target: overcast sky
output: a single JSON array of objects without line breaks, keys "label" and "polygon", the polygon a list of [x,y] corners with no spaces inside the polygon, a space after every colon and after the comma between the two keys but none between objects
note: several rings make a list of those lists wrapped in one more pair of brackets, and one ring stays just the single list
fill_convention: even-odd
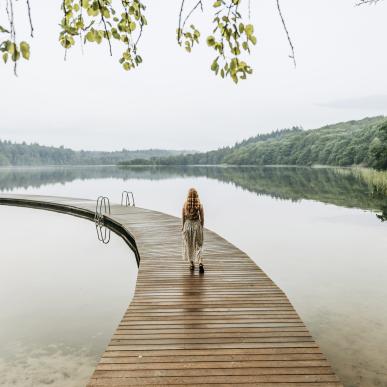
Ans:
[{"label": "overcast sky", "polygon": [[[201,46],[188,54],[174,43],[179,4],[178,0],[146,0],[149,26],[144,33],[140,49],[144,62],[136,71],[124,72],[118,63],[119,47],[114,49],[114,56],[110,58],[106,46],[87,45],[83,56],[78,46],[70,50],[67,61],[63,61],[64,53],[58,42],[61,1],[31,0],[36,35],[31,44],[31,61],[19,64],[19,78],[13,77],[11,67],[0,64],[1,105],[0,138],[83,149],[160,148],[206,150],[233,143],[247,137],[276,129],[300,125],[306,128],[314,128],[330,123],[387,113],[387,1],[381,1],[379,5],[354,7],[355,0],[282,0],[284,14],[296,48],[297,66],[295,70],[288,56],[289,49],[276,9],[275,0],[252,0],[251,21],[255,26],[258,43],[249,59],[255,71],[250,78],[236,86],[229,80],[217,79],[209,69],[212,53],[203,40]],[[212,0],[206,2],[208,11],[203,15],[198,14],[193,21],[203,27],[202,32],[206,36],[206,25],[210,25]],[[26,21],[18,14],[18,37],[25,37],[21,25]],[[22,2],[18,2],[18,9],[24,10]]]}]

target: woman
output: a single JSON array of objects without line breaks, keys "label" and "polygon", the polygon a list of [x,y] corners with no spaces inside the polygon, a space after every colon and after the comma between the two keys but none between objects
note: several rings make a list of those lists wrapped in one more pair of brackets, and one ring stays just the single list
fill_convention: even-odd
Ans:
[{"label": "woman", "polygon": [[198,193],[195,188],[191,188],[188,192],[187,198],[182,209],[182,218],[183,256],[184,259],[190,262],[190,269],[192,272],[195,268],[195,262],[199,263],[199,273],[204,273],[204,268],[202,258],[203,235],[204,215],[203,207],[200,202]]}]

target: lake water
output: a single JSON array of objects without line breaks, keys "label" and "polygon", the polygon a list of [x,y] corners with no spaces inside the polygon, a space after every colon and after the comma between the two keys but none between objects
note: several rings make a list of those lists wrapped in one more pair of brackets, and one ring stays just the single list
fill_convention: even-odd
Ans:
[{"label": "lake water", "polygon": [[39,210],[0,206],[1,225],[0,230],[0,306],[0,386],[31,387],[48,385],[66,387],[76,387],[85,385],[107,345],[124,312],[133,293],[136,279],[137,267],[134,255],[122,239],[113,234],[109,246],[98,241],[93,223],[77,218]]},{"label": "lake water", "polygon": [[[387,212],[387,197],[377,193],[366,181],[347,171],[328,169],[298,168],[166,167],[162,168],[76,167],[54,167],[50,168],[0,168],[0,191],[88,198],[104,195],[119,203],[122,190],[134,191],[137,206],[158,210],[178,216],[188,187],[194,186],[198,189],[205,207],[206,225],[248,253],[265,272],[285,291],[346,386],[387,386],[387,222],[380,221]],[[130,299],[136,275],[135,261],[124,242],[115,235],[107,246],[97,241],[92,223],[63,215],[34,210],[6,207],[0,207],[2,223],[0,236],[2,249],[1,260],[5,279],[0,281],[2,304],[6,304],[6,316],[0,316],[2,326],[0,337],[1,374],[17,380],[24,374],[41,373],[41,382],[30,385],[47,385],[53,375],[59,375],[54,386],[74,386],[87,379]],[[20,361],[10,366],[9,360],[19,357]],[[78,317],[74,322],[74,312]]]}]

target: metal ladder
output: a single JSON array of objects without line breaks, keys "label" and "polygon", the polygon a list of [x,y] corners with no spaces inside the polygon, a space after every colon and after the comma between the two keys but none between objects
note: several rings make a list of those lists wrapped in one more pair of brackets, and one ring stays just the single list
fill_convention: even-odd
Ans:
[{"label": "metal ladder", "polygon": [[[111,215],[111,210],[110,201],[108,197],[104,196],[100,196],[97,198],[94,219],[98,240],[105,244],[109,244],[111,237],[111,230],[105,226],[104,215]],[[127,207],[131,206],[135,207],[135,201],[133,192],[124,190],[121,195],[121,206]]]},{"label": "metal ladder", "polygon": [[110,201],[108,197],[104,196],[99,196],[97,199],[94,219],[97,233],[98,240],[107,245],[110,241],[111,234],[111,230],[105,226],[104,221],[104,214],[111,215]]}]

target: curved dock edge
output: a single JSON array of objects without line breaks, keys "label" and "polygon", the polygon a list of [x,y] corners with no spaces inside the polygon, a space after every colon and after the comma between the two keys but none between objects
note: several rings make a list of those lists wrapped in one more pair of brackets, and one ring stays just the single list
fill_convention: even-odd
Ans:
[{"label": "curved dock edge", "polygon": [[[0,196],[0,205],[4,205],[29,208],[38,209],[71,215],[94,222],[95,212],[89,209],[78,207],[73,205],[63,204],[47,201],[42,201],[38,199],[27,199]],[[115,221],[107,215],[104,215],[104,225],[122,238],[128,245],[135,255],[138,267],[140,263],[140,257],[135,240],[129,231],[118,222]],[[90,203],[89,199],[83,201]],[[81,199],[71,199],[74,200],[83,200]]]}]

